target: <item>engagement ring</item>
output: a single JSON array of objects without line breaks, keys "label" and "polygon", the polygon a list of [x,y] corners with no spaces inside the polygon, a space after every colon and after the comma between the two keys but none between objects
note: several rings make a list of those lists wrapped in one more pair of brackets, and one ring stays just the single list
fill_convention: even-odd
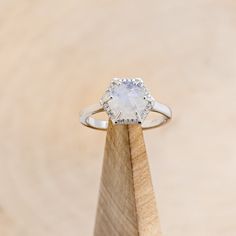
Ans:
[{"label": "engagement ring", "polygon": [[[171,109],[167,106],[158,102],[152,97],[150,93],[144,85],[142,79],[138,78],[131,79],[129,78],[114,78],[109,87],[101,99],[99,103],[91,106],[82,111],[80,116],[80,120],[83,125],[93,128],[102,130],[106,130],[108,126],[108,121],[103,120],[99,120],[92,117],[94,114],[105,111],[108,115],[112,122],[117,125],[140,124],[143,129],[148,129],[158,127],[166,123],[171,119],[172,115]],[[161,116],[154,119],[145,119],[150,112],[154,112],[159,114]]]}]

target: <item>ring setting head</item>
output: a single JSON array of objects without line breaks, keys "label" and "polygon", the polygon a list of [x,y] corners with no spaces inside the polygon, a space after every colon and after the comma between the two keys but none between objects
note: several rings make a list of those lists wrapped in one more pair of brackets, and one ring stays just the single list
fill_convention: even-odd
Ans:
[{"label": "ring setting head", "polygon": [[155,101],[147,89],[144,85],[143,80],[139,78],[114,78],[111,82],[109,87],[101,99],[100,102],[107,114],[114,124],[142,124],[148,114],[152,109]]}]

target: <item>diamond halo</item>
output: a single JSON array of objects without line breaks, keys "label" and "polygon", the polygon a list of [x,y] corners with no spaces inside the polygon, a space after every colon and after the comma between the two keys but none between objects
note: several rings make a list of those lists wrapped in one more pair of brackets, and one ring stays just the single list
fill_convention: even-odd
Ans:
[{"label": "diamond halo", "polygon": [[152,109],[155,101],[147,89],[144,85],[142,79],[138,78],[114,78],[111,83],[109,87],[101,99],[100,103],[114,124],[142,124],[148,114]]}]

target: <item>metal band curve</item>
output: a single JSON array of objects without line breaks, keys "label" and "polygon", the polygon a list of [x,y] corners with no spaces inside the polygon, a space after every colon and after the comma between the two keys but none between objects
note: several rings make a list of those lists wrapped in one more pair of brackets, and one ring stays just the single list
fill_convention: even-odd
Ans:
[{"label": "metal band curve", "polygon": [[[107,130],[108,125],[108,121],[103,120],[99,120],[92,117],[92,115],[102,112],[104,112],[103,108],[99,103],[91,106],[90,106],[82,111],[80,115],[80,122],[84,125],[91,128],[99,130]],[[154,112],[161,114],[161,117],[154,119],[150,120],[148,119],[144,121],[141,125],[144,130],[155,128],[159,127],[165,124],[172,118],[172,114],[171,109],[167,106],[156,101],[151,111]]]}]

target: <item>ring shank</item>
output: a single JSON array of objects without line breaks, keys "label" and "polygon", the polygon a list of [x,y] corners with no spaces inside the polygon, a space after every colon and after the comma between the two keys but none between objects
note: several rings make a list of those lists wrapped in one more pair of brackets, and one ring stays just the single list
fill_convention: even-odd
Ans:
[{"label": "ring shank", "polygon": [[[92,117],[92,115],[102,112],[104,112],[103,108],[99,103],[91,106],[82,111],[80,115],[80,120],[82,124],[88,127],[100,130],[107,130],[108,125],[108,121],[103,120],[99,120]],[[171,119],[172,115],[171,109],[167,106],[156,101],[151,111],[154,112],[161,114],[161,117],[155,119],[149,120],[145,120],[141,125],[143,129],[150,129],[155,128],[161,126],[165,124]]]}]

